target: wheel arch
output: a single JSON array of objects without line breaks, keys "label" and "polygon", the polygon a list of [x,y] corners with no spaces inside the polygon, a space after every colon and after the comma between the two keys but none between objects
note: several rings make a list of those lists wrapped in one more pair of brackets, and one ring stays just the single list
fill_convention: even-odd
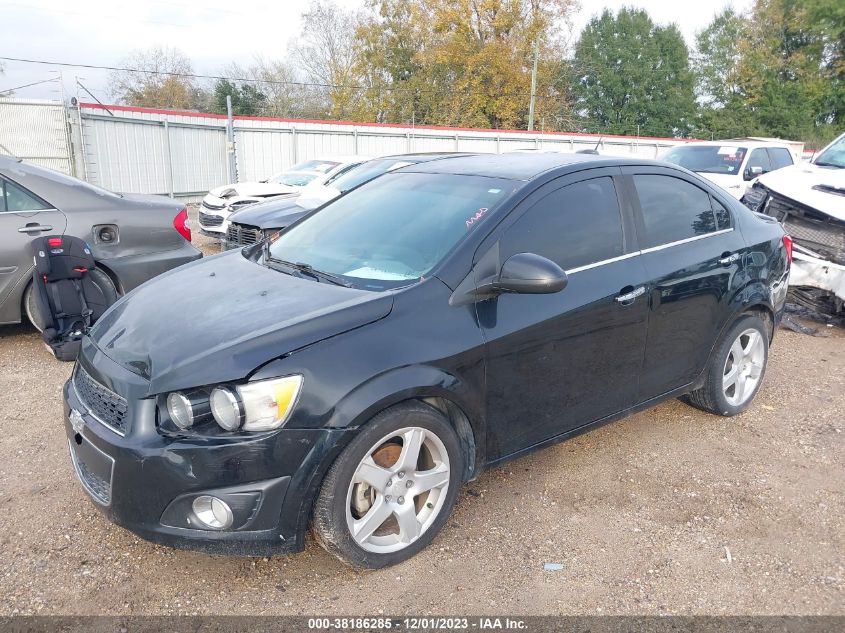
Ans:
[{"label": "wheel arch", "polygon": [[[428,366],[404,367],[378,376],[366,382],[351,392],[338,404],[330,421],[326,426],[338,429],[342,428],[350,430],[360,428],[379,413],[394,406],[409,402],[421,403],[436,409],[455,430],[462,448],[464,459],[463,482],[472,480],[480,473],[485,462],[484,431],[480,415],[458,387],[463,384],[455,376],[439,368]],[[317,493],[329,469],[351,440],[352,434],[346,433],[343,441],[325,454],[313,473],[301,498],[297,533],[302,534],[308,529]],[[348,416],[348,411],[359,411],[358,415]]]}]

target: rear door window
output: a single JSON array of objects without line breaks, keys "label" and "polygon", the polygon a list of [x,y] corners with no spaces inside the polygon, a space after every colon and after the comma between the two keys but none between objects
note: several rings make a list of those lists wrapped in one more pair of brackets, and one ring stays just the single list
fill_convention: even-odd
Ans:
[{"label": "rear door window", "polygon": [[0,182],[2,189],[3,199],[0,205],[0,211],[17,212],[37,211],[52,208],[41,200],[21,187],[3,178]]},{"label": "rear door window", "polygon": [[768,148],[771,166],[773,170],[779,169],[793,164],[792,156],[786,148]]},{"label": "rear door window", "polygon": [[568,185],[550,193],[532,205],[507,231],[500,240],[500,248],[505,258],[520,252],[536,253],[555,262],[565,270],[569,270],[619,256],[624,253],[622,222],[616,191],[612,178],[601,177]]},{"label": "rear door window", "polygon": [[649,174],[633,175],[633,179],[640,203],[645,233],[642,247],[650,248],[684,240],[716,231],[717,223],[711,204],[709,193],[682,179],[670,176]]}]

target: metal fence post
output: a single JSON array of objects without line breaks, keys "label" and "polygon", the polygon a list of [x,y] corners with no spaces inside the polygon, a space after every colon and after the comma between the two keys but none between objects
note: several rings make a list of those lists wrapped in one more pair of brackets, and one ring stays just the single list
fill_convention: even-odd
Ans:
[{"label": "metal fence post", "polygon": [[292,156],[292,163],[295,164],[298,162],[298,147],[297,134],[295,126],[291,126],[290,132],[291,130]]},{"label": "metal fence post", "polygon": [[359,152],[358,133],[358,132],[357,128],[353,128],[353,152],[356,156]]},{"label": "metal fence post", "polygon": [[237,165],[234,132],[233,109],[232,104],[231,95],[226,95],[227,114],[226,133],[227,137],[226,141],[227,163],[227,175],[230,183],[238,182]]},{"label": "metal fence post", "polygon": [[174,199],[174,184],[173,173],[172,156],[170,139],[169,126],[168,120],[166,118],[163,122],[165,141],[165,150],[166,158],[165,162],[167,183],[168,181],[169,196]]}]

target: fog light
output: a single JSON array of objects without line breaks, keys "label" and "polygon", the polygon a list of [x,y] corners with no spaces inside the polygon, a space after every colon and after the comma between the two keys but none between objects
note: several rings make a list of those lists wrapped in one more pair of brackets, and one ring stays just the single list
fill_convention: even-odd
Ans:
[{"label": "fog light", "polygon": [[229,506],[222,499],[208,495],[203,495],[196,498],[192,504],[193,511],[196,517],[201,523],[210,528],[220,530],[229,528],[233,522],[233,515]]}]

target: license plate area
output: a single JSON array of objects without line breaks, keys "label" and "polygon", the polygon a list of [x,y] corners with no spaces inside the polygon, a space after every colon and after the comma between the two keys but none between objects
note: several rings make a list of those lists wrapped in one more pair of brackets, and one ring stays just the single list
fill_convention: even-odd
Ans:
[{"label": "license plate area", "polygon": [[109,506],[111,502],[112,482],[114,466],[114,459],[96,447],[81,434],[77,433],[68,441],[72,461],[78,478],[88,494],[100,505]]}]

